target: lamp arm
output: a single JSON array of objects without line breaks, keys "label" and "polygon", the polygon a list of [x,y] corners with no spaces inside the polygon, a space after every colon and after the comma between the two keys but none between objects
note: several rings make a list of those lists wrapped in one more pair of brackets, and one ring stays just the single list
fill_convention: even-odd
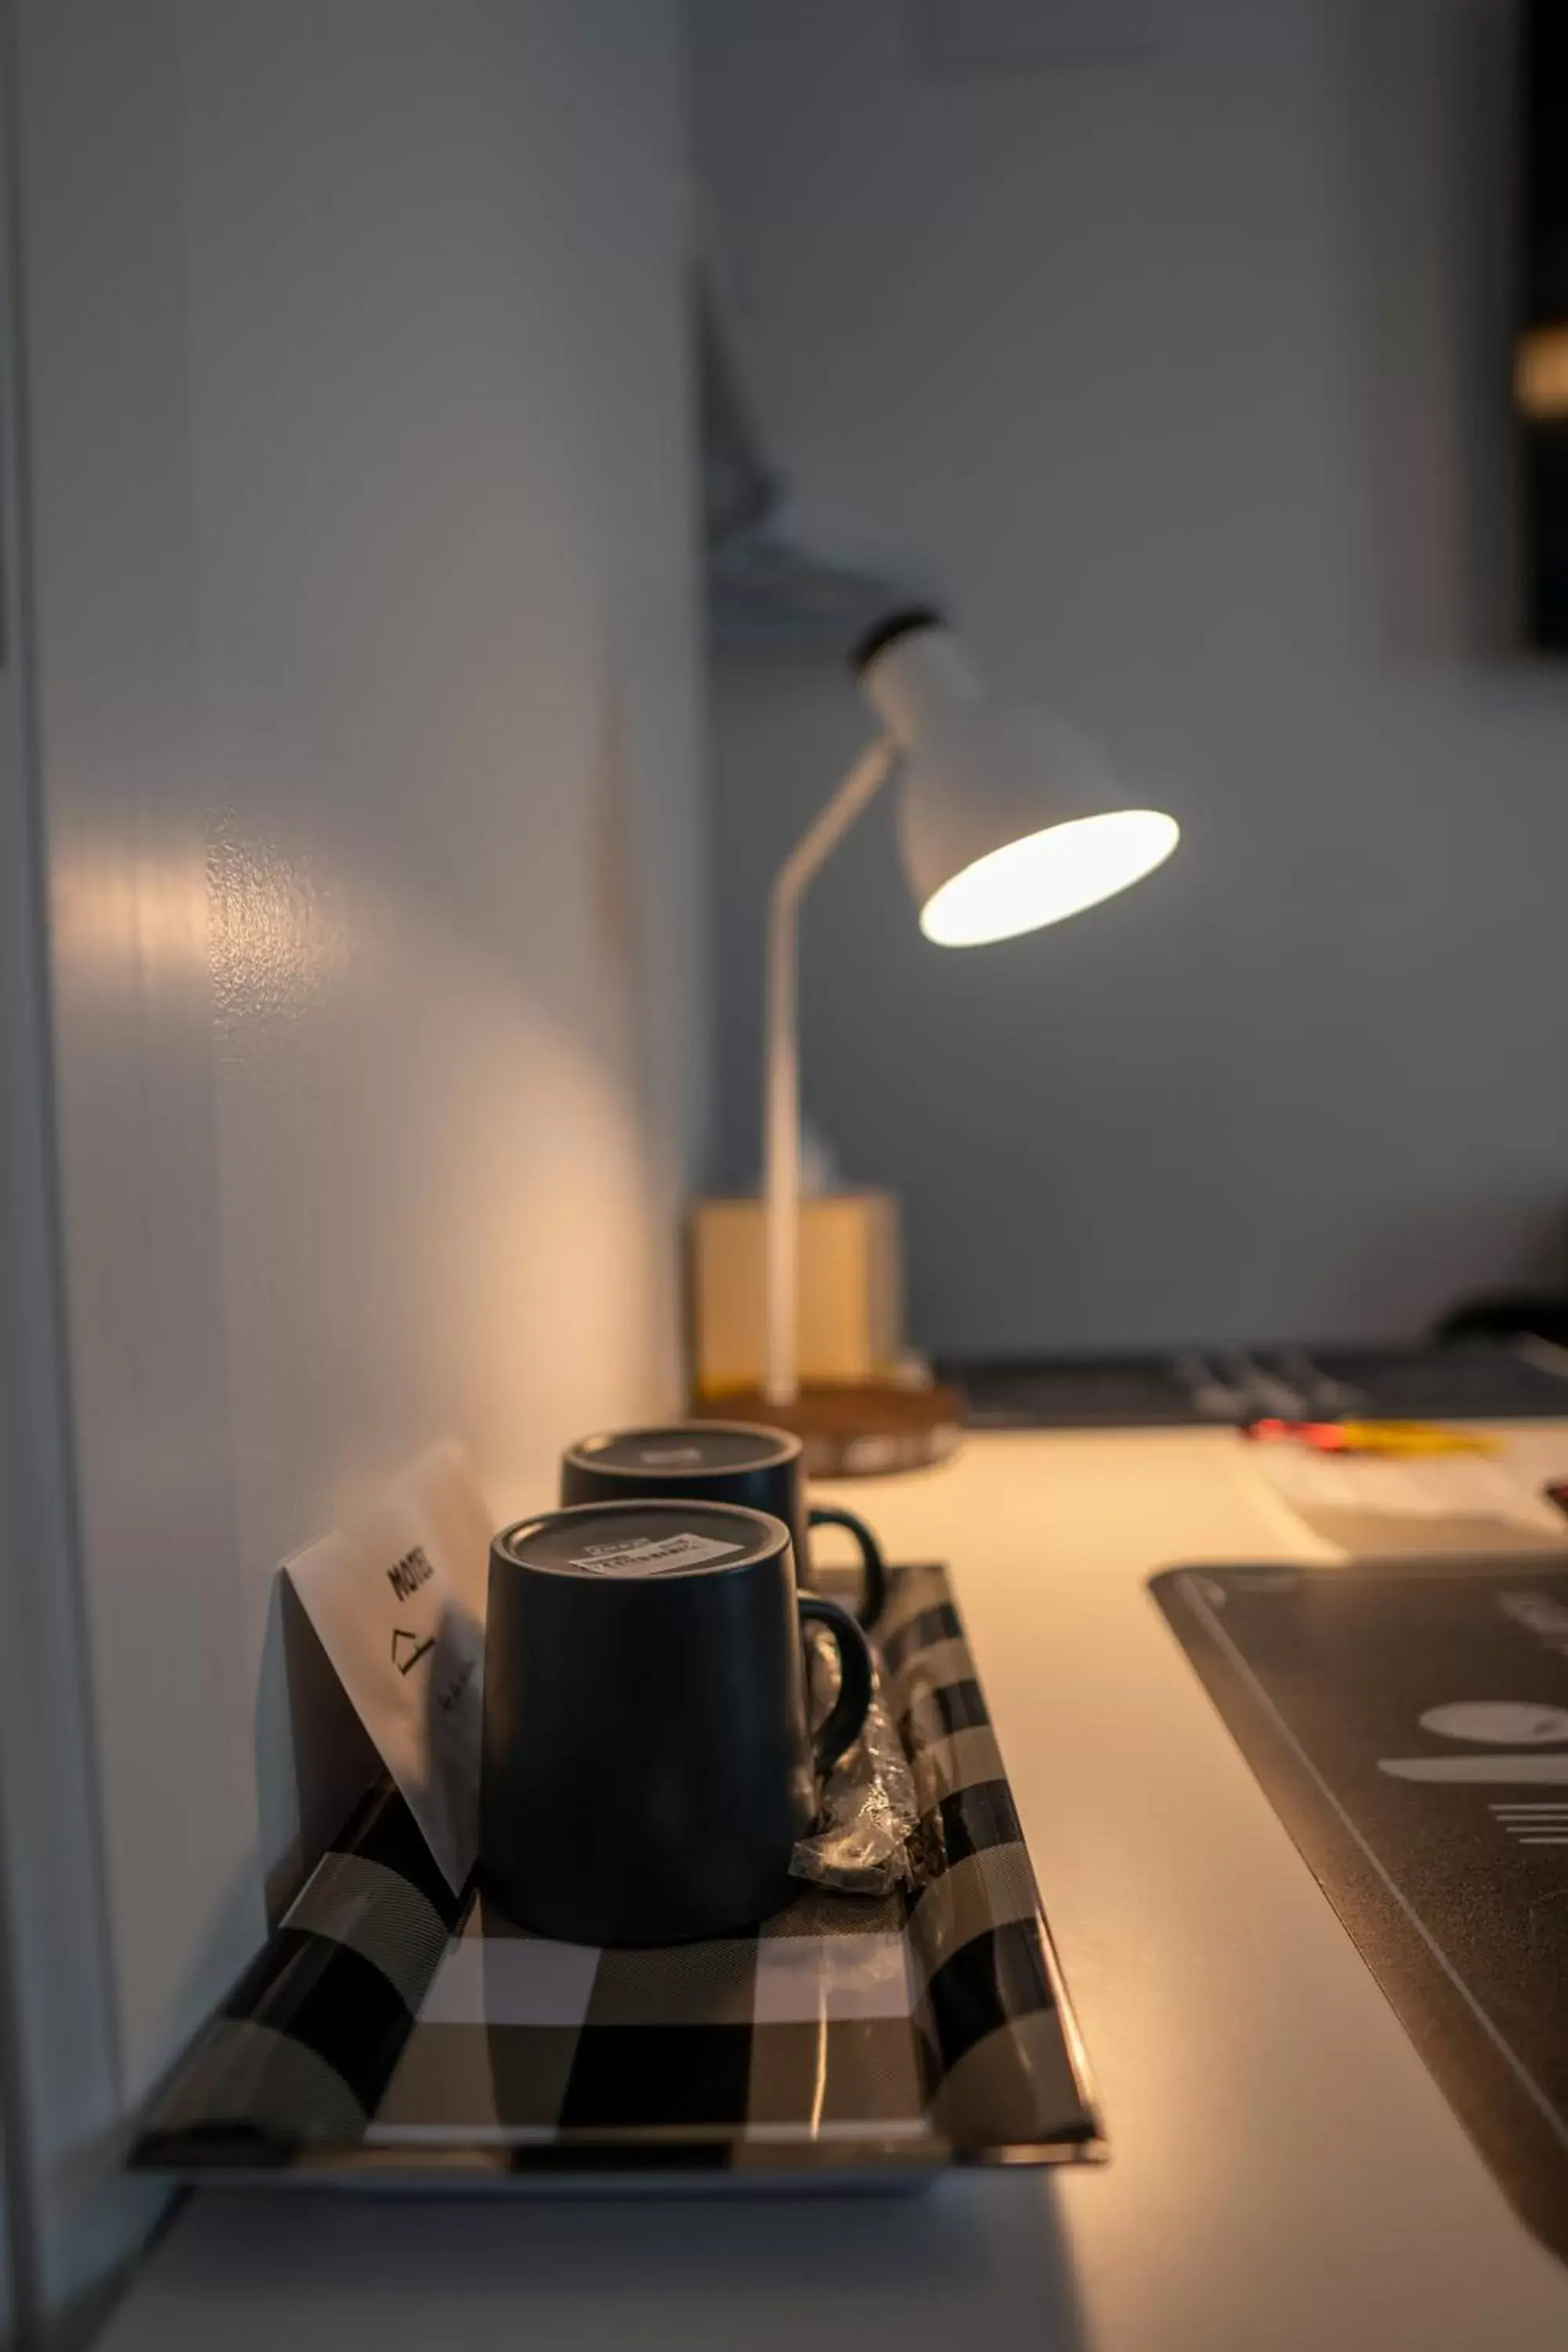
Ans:
[{"label": "lamp arm", "polygon": [[891,736],[881,736],[866,750],[781,866],[770,892],[765,977],[765,1081],[763,1160],[765,1279],[764,1398],[772,1405],[790,1405],[798,1395],[798,1262],[800,1128],[798,1025],[798,911],[803,896],[820,868],[887,779],[900,749]]}]

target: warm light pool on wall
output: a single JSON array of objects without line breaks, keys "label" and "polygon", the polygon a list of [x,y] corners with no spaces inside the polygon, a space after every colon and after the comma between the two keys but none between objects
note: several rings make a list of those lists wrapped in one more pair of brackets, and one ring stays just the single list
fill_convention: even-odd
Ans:
[{"label": "warm light pool on wall", "polygon": [[883,729],[778,872],[771,894],[766,992],[767,1053],[764,1156],[766,1257],[765,1402],[787,1409],[798,1399],[797,1353],[800,1124],[797,971],[798,910],[808,884],[896,766],[902,763],[898,833],[923,934],[941,946],[974,946],[1016,937],[1092,908],[1154,871],[1175,849],[1180,829],[1169,814],[1127,804],[1111,769],[1091,743],[1047,712],[994,701],[939,614],[921,608],[893,614],[864,638],[854,657],[860,687]]}]

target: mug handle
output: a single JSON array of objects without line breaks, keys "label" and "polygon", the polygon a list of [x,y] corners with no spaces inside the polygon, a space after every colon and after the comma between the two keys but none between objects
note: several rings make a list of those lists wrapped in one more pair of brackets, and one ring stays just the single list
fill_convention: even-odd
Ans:
[{"label": "mug handle", "polygon": [[860,1549],[864,1588],[861,1601],[857,1613],[861,1626],[868,1628],[876,1623],[886,1601],[886,1568],[879,1540],[863,1520],[844,1508],[822,1506],[808,1508],[808,1526],[832,1526],[843,1528],[854,1536]]},{"label": "mug handle", "polygon": [[837,1603],[814,1592],[798,1591],[796,1597],[800,1620],[822,1624],[832,1635],[838,1655],[840,1678],[838,1693],[814,1741],[814,1764],[819,1779],[826,1776],[861,1733],[871,1703],[874,1679],[871,1652],[864,1632],[853,1616]]}]

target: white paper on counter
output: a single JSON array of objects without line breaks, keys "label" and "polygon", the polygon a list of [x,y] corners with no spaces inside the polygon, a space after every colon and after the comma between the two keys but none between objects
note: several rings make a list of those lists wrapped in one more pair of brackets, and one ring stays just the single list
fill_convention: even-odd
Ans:
[{"label": "white paper on counter", "polygon": [[376,1504],[283,1564],[342,1683],[454,1892],[462,1889],[477,1852],[484,1612],[491,1520],[465,1450],[447,1442],[418,1458]]},{"label": "white paper on counter", "polygon": [[1508,1456],[1465,1453],[1415,1456],[1335,1455],[1287,1442],[1253,1442],[1246,1447],[1252,1464],[1280,1497],[1300,1515],[1366,1516],[1415,1522],[1485,1520],[1525,1528],[1568,1544],[1568,1524],[1539,1493],[1539,1485]]}]

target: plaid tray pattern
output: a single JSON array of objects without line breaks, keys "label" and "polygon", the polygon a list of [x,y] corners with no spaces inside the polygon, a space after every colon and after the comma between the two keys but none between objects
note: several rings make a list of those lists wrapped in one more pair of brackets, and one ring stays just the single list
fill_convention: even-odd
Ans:
[{"label": "plaid tray pattern", "polygon": [[876,1900],[809,1890],[751,1934],[653,1950],[604,1950],[554,1942],[517,1928],[479,1891],[453,1899],[390,1783],[374,1790],[156,2100],[132,2156],[137,2167],[193,2176],[222,2168],[409,2178],[583,2169],[918,2168],[958,2161],[1054,2161],[1098,2154],[1099,2126],[1018,1822],[945,1569],[896,1569],[876,1636],[885,1689],[912,1765],[921,1808],[919,1892]]}]

